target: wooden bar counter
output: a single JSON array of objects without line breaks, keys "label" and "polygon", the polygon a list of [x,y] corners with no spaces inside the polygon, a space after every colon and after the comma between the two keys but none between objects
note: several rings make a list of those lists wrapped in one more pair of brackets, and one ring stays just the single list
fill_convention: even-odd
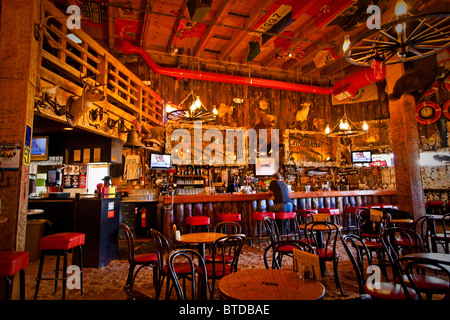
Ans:
[{"label": "wooden bar counter", "polygon": [[[218,213],[241,213],[241,220],[242,232],[249,236],[253,234],[252,212],[257,211],[264,211],[273,204],[272,193],[252,193],[250,194],[227,194],[205,195],[174,195],[172,201],[172,197],[168,196],[163,197],[162,203],[164,207],[163,218],[163,233],[171,242],[173,239],[173,223],[183,233],[187,232],[184,220],[187,216],[202,215],[210,217],[212,226],[216,225],[216,219],[215,215]],[[396,190],[353,190],[351,191],[339,191],[295,192],[291,192],[290,196],[293,202],[294,210],[322,208],[339,208],[341,216],[346,206],[356,206],[381,203],[386,204],[396,204]],[[344,222],[345,219],[340,219]]]}]

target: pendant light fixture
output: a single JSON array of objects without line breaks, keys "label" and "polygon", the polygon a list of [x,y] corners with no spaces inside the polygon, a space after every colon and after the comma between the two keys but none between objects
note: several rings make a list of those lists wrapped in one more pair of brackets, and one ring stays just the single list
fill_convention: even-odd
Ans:
[{"label": "pendant light fixture", "polygon": [[325,130],[325,134],[329,137],[351,137],[363,135],[367,133],[368,129],[368,125],[364,120],[363,124],[363,128],[361,129],[354,123],[350,120],[345,111],[345,104],[344,107],[344,115],[331,130],[328,124]]}]

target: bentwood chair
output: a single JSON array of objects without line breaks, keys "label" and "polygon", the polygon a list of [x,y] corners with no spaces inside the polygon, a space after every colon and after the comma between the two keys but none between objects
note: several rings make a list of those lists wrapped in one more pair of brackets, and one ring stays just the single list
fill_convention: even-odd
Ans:
[{"label": "bentwood chair", "polygon": [[342,295],[344,295],[341,283],[339,278],[338,267],[340,256],[339,252],[336,247],[338,238],[340,234],[337,225],[332,222],[317,221],[306,224],[305,229],[307,240],[309,244],[316,244],[316,251],[319,256],[319,259],[321,263],[321,271],[322,275],[325,275],[325,267],[327,261],[333,261],[333,266],[336,287],[340,289]]},{"label": "bentwood chair", "polygon": [[[282,259],[282,254],[287,250],[293,252],[294,248],[310,253],[315,254],[314,248],[309,244],[303,241],[293,240],[283,240],[281,241],[272,243],[265,249],[263,257],[266,269],[272,268],[273,269],[281,269],[281,261],[280,256]],[[269,263],[271,260],[271,267],[269,267]],[[271,258],[269,258],[271,252]]]},{"label": "bentwood chair", "polygon": [[[160,232],[156,231],[158,230],[150,229],[151,235],[156,247],[158,258],[157,269],[158,267],[158,279],[155,286],[156,288],[156,294],[155,299],[159,299],[164,281],[167,276],[166,285],[166,290],[165,299],[169,299],[172,287],[170,285],[171,280],[169,268],[167,264],[167,259],[169,255],[170,251],[169,243],[165,237]],[[185,281],[191,273],[191,267],[189,263],[176,263],[173,267],[175,268],[175,272],[177,276],[181,278]]]},{"label": "bentwood chair", "polygon": [[[276,222],[274,218],[268,217],[264,217],[264,223],[266,231],[266,235],[268,233],[270,242],[269,245],[278,243],[283,240],[282,239]],[[281,266],[283,257],[286,255],[292,258],[293,256],[293,247],[291,246],[279,246],[277,249],[277,258]]]},{"label": "bentwood chair", "polygon": [[436,233],[432,235],[432,241],[436,244],[434,245],[440,244],[443,248],[445,252],[445,253],[449,254],[450,232],[450,231],[446,228],[450,226],[450,213],[448,213],[442,216],[442,232],[436,232]]},{"label": "bentwood chair", "polygon": [[[128,249],[128,261],[130,266],[125,286],[132,288],[137,275],[140,270],[145,267],[149,267],[153,269],[153,283],[156,285],[158,277],[158,270],[157,266],[158,260],[158,254],[154,253],[135,254],[135,239],[133,234],[130,229],[126,224],[122,223],[122,227],[124,230],[127,239]],[[135,273],[134,271],[137,266],[139,266]]]},{"label": "bentwood chair", "polygon": [[[227,235],[216,240],[213,245],[211,262],[206,264],[206,268],[207,278],[212,280],[210,287],[210,296],[212,300],[214,296],[215,283],[217,279],[220,279],[229,274],[237,271],[239,258],[246,236],[243,234],[236,234],[234,235]],[[232,261],[227,257],[232,257]],[[203,272],[200,268],[199,272]]]},{"label": "bentwood chair", "polygon": [[394,300],[405,300],[418,299],[417,293],[412,289],[407,287],[401,279],[400,283],[377,281],[373,282],[366,279],[364,275],[368,267],[372,265],[372,258],[367,247],[361,237],[353,234],[348,235],[344,235],[342,239],[342,243],[347,254],[352,264],[357,277],[358,286],[361,299],[371,299]]},{"label": "bentwood chair", "polygon": [[[176,294],[179,300],[207,300],[208,286],[208,282],[205,262],[201,255],[197,251],[189,249],[183,249],[179,250],[175,250],[170,253],[168,259],[168,264],[172,281],[173,281]],[[186,285],[181,286],[179,279],[179,277],[186,277],[185,271],[180,275],[176,273],[180,270],[176,266],[179,262],[181,258],[184,264],[188,264],[190,272],[189,276],[191,280],[190,291]]]},{"label": "bentwood chair", "polygon": [[[393,274],[401,277],[403,282],[409,287],[413,286],[410,279],[412,277],[416,288],[426,295],[427,299],[432,299],[432,294],[446,294],[448,289],[448,283],[437,277],[428,275],[426,273],[426,268],[422,268],[422,274],[412,274],[408,278],[405,269],[398,261],[405,256],[412,253],[426,253],[427,251],[424,246],[420,235],[416,232],[410,229],[396,227],[394,228],[388,228],[383,231],[382,240],[388,257],[393,269]],[[398,278],[394,278],[394,281],[398,281]]]},{"label": "bentwood chair", "polygon": [[431,217],[427,215],[421,217],[415,221],[413,230],[415,230],[420,236],[423,242],[424,247],[427,252],[432,252],[433,244],[432,246],[433,236],[435,235],[432,217]]},{"label": "bentwood chair", "polygon": [[234,234],[239,234],[242,232],[242,228],[240,224],[236,222],[232,221],[223,221],[216,224],[213,229],[215,233]]},{"label": "bentwood chair", "polygon": [[[397,267],[404,276],[403,277],[406,285],[414,289],[418,296],[419,300],[423,300],[422,292],[429,299],[431,298],[430,294],[437,293],[443,294],[442,300],[450,300],[450,269],[446,266],[443,265],[436,260],[424,258],[410,257],[407,256],[398,258],[396,262]],[[432,270],[432,273],[439,276],[433,277],[427,276],[422,273],[424,269]]]},{"label": "bentwood chair", "polygon": [[314,222],[314,215],[317,214],[317,210],[313,209],[309,210],[305,209],[306,210],[297,210],[296,218],[296,222],[298,230],[298,235],[299,239],[302,239],[306,240],[306,236],[303,231],[299,226],[304,225],[310,222]]},{"label": "bentwood chair", "polygon": [[[214,232],[219,233],[223,233],[229,235],[237,234],[241,234],[242,227],[239,223],[233,222],[223,221],[225,222],[220,222],[214,226]],[[234,257],[233,256],[229,254],[225,254],[224,256],[225,260],[226,263],[230,263],[232,262]],[[204,259],[206,263],[210,262],[214,259],[213,258],[212,254],[207,254]],[[216,255],[215,259],[221,259],[223,255]]]},{"label": "bentwood chair", "polygon": [[370,209],[364,208],[360,208],[356,210],[354,217],[357,221],[358,230],[359,230],[357,234],[362,238],[370,253],[373,259],[373,253],[375,253],[377,258],[377,262],[381,269],[385,277],[388,278],[388,274],[386,269],[385,256],[385,251],[381,239],[381,234],[384,229],[389,225],[391,218],[391,214],[384,212],[382,217],[379,222],[371,220],[370,215]]}]

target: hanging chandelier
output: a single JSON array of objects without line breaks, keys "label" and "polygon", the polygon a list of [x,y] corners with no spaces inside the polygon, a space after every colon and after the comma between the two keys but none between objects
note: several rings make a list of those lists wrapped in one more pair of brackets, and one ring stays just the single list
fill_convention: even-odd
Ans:
[{"label": "hanging chandelier", "polygon": [[[192,123],[196,121],[201,121],[208,122],[216,120],[218,112],[215,106],[212,112],[208,111],[201,101],[199,96],[195,95],[195,93],[191,90],[187,97],[176,107],[173,107],[170,103],[166,107],[166,112],[168,120],[176,121],[182,123]],[[184,102],[191,102],[190,108],[183,107]]]},{"label": "hanging chandelier", "polygon": [[361,129],[348,118],[344,110],[344,114],[343,116],[334,127],[332,130],[330,128],[328,124],[325,130],[327,137],[342,137],[346,138],[351,137],[363,135],[368,132],[368,125],[364,120],[363,124],[363,128]]}]

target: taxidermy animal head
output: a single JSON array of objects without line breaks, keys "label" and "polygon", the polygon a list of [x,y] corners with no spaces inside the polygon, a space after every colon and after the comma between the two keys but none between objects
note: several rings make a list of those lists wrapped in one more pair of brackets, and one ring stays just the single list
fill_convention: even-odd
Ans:
[{"label": "taxidermy animal head", "polygon": [[144,125],[143,128],[143,142],[146,144],[155,144],[161,146],[165,144],[165,132],[166,130],[164,126],[153,126],[151,127],[147,125]]},{"label": "taxidermy animal head", "polygon": [[254,124],[254,129],[259,129],[274,128],[276,123],[276,116],[265,113],[261,113],[256,121],[255,126]]},{"label": "taxidermy animal head", "polygon": [[389,96],[389,100],[397,100],[404,94],[409,94],[414,96],[416,103],[418,102],[425,92],[429,90],[436,80],[439,73],[439,66],[437,60],[436,55],[431,55],[420,59],[407,62],[404,63],[405,72],[395,83],[393,91]]},{"label": "taxidermy animal head", "polygon": [[88,112],[93,102],[102,101],[106,99],[103,94],[103,93],[98,90],[97,87],[89,84],[85,84],[82,95],[75,100],[72,96],[67,103],[68,109],[66,114],[67,122],[71,127],[75,127],[80,119]]}]

